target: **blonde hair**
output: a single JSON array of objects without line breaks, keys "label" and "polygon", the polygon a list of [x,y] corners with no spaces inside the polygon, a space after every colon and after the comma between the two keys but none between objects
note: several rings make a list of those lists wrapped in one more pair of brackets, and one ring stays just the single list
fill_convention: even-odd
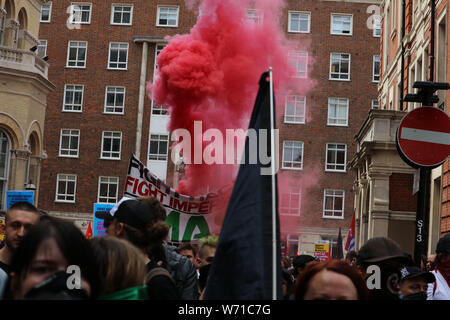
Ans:
[{"label": "blonde hair", "polygon": [[110,237],[96,237],[90,240],[95,253],[100,283],[100,296],[112,293],[121,290],[132,287],[144,285],[144,281],[146,274],[145,265],[143,255],[139,249],[126,240]]}]

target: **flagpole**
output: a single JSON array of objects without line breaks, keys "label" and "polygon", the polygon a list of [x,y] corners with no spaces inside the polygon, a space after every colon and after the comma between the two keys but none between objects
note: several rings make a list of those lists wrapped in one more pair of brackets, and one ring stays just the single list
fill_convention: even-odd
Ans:
[{"label": "flagpole", "polygon": [[277,257],[276,234],[276,192],[275,169],[275,152],[276,154],[274,132],[275,128],[274,110],[273,95],[273,86],[272,67],[269,67],[270,83],[270,109],[271,131],[271,166],[272,188],[272,246],[273,268],[272,295],[273,301],[277,299]]}]

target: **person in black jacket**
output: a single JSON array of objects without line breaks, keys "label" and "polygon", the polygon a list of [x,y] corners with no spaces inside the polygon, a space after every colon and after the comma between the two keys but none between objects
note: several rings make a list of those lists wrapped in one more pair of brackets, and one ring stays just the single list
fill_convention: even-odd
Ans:
[{"label": "person in black jacket", "polygon": [[175,253],[164,243],[169,231],[169,226],[165,223],[166,213],[165,209],[157,199],[153,197],[130,198],[124,197],[108,212],[96,212],[96,217],[104,220],[107,235],[125,239],[129,241],[144,253],[147,272],[150,272],[154,268],[163,267],[169,272],[175,282],[180,298],[186,300],[198,300],[196,268],[194,264],[184,257],[179,254]]}]

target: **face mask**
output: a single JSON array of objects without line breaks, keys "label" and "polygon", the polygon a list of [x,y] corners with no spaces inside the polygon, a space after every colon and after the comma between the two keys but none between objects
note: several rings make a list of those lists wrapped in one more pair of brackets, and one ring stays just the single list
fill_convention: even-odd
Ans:
[{"label": "face mask", "polygon": [[427,293],[423,291],[420,292],[404,296],[402,296],[402,299],[405,300],[426,300],[427,298]]}]

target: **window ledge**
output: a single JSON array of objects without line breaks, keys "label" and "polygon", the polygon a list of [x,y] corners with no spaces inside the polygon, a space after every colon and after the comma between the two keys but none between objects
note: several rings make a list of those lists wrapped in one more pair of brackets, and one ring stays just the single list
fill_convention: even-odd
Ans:
[{"label": "window ledge", "polygon": [[321,217],[324,219],[332,219],[339,220],[343,220],[344,218],[343,216],[341,217],[324,216]]},{"label": "window ledge", "polygon": [[58,203],[74,203],[77,201],[73,200],[75,201],[60,200],[56,200],[53,202]]},{"label": "window ledge", "polygon": [[118,158],[108,158],[100,157],[99,160],[106,160],[119,161],[122,159]]}]

